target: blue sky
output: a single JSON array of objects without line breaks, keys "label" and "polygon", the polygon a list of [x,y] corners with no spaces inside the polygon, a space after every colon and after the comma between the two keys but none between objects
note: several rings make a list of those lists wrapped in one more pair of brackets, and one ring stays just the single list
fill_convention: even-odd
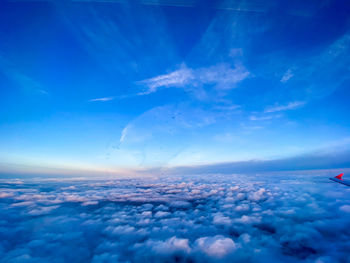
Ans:
[{"label": "blue sky", "polygon": [[2,171],[35,171],[42,168],[48,173],[55,169],[71,169],[97,171],[117,171],[155,167],[189,166],[255,160],[272,160],[319,153],[337,154],[348,150],[350,145],[349,99],[350,69],[350,6],[348,1],[198,1],[171,0],[150,1],[25,1],[1,1],[0,6],[0,167]]}]

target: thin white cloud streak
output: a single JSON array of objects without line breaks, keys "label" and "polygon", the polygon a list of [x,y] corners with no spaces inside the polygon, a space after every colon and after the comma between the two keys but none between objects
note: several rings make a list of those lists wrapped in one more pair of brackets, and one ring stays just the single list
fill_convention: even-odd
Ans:
[{"label": "thin white cloud streak", "polygon": [[44,95],[49,95],[49,94],[46,90],[38,89],[37,92]]},{"label": "thin white cloud streak", "polygon": [[130,125],[127,125],[122,131],[121,136],[119,142],[122,143],[124,142],[126,137],[128,133],[129,128],[130,130]]},{"label": "thin white cloud streak", "polygon": [[290,69],[288,69],[284,74],[281,79],[280,82],[285,83],[294,76],[294,75]]},{"label": "thin white cloud streak", "polygon": [[269,120],[281,117],[281,115],[276,115],[262,116],[260,117],[253,115],[248,118],[252,121],[262,121]]},{"label": "thin white cloud streak", "polygon": [[232,111],[240,109],[242,107],[239,105],[234,104],[230,105],[223,105],[215,106],[214,109],[217,110],[228,111]]},{"label": "thin white cloud streak", "polygon": [[115,97],[101,97],[103,98],[98,98],[90,99],[89,102],[103,102],[110,101],[115,99]]},{"label": "thin white cloud streak", "polygon": [[270,106],[266,108],[264,112],[266,113],[270,113],[283,111],[292,110],[299,108],[305,105],[306,103],[307,102],[299,101],[293,101],[295,102],[291,102],[285,105],[274,106]]},{"label": "thin white cloud streak", "polygon": [[48,95],[49,93],[44,89],[42,87],[39,82],[36,81],[30,77],[19,70],[16,65],[15,65],[10,61],[7,59],[0,53],[0,72],[1,72],[6,76],[14,83],[20,87],[24,90],[30,90],[30,91],[39,93],[44,95]]},{"label": "thin white cloud streak", "polygon": [[148,90],[144,92],[139,93],[139,95],[144,95],[149,94],[155,92],[161,87],[182,87],[185,85],[190,83],[190,81],[195,79],[195,77],[192,70],[183,65],[180,69],[172,72],[168,74],[161,75],[148,79],[138,82],[140,84],[144,84],[148,86]]},{"label": "thin white cloud streak", "polygon": [[238,64],[232,67],[228,64],[220,64],[205,68],[193,69],[189,68],[185,65],[182,65],[180,69],[174,71],[167,74],[161,75],[151,78],[137,82],[139,84],[147,86],[147,90],[138,94],[140,95],[144,95],[156,92],[160,88],[164,88],[177,87],[181,88],[200,87],[204,85],[214,85],[217,89],[222,90],[227,90],[235,88],[238,83],[249,77],[250,73],[242,64]]}]

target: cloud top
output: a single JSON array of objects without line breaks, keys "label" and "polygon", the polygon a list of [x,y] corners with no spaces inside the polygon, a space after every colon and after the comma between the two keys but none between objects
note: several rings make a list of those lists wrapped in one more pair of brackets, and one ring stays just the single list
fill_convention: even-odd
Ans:
[{"label": "cloud top", "polygon": [[349,190],[342,185],[333,183],[319,173],[297,174],[286,173],[255,176],[244,175],[186,176],[177,176],[155,179],[130,179],[103,181],[79,181],[15,182],[1,181],[0,210],[0,254],[1,262],[259,262],[347,262],[350,245],[349,233],[350,211],[350,203]]}]

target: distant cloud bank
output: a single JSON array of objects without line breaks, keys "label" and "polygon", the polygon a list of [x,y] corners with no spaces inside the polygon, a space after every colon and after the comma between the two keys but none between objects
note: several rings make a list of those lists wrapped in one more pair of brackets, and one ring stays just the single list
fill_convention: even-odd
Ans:
[{"label": "distant cloud bank", "polygon": [[286,158],[270,160],[255,160],[235,162],[228,162],[215,164],[187,166],[170,168],[167,170],[163,170],[163,172],[167,172],[171,174],[210,174],[221,173],[225,174],[240,173],[253,173],[262,172],[285,171],[305,170],[322,169],[350,168],[350,151],[346,150],[340,150],[330,149],[327,151],[320,151],[297,156]]}]

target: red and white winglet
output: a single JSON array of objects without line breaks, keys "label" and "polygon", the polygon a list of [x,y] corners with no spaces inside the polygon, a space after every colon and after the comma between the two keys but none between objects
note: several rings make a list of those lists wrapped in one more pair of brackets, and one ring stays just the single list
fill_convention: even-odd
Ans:
[{"label": "red and white winglet", "polygon": [[344,180],[343,180],[342,176],[343,178],[344,173],[342,173],[333,178],[328,178],[331,180],[335,182],[337,182],[345,185],[350,187],[350,181]]}]

